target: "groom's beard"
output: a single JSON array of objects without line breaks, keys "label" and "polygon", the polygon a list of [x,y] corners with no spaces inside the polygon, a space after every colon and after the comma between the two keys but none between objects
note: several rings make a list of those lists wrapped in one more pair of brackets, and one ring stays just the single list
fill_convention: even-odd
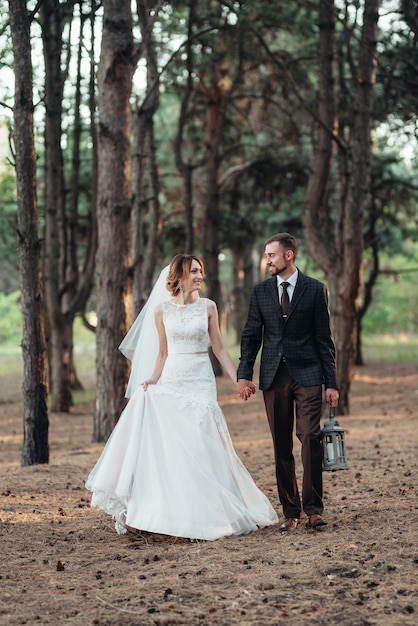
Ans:
[{"label": "groom's beard", "polygon": [[287,269],[287,265],[285,264],[282,266],[278,266],[280,267],[274,266],[269,266],[269,272],[271,276],[275,276],[279,275]]}]

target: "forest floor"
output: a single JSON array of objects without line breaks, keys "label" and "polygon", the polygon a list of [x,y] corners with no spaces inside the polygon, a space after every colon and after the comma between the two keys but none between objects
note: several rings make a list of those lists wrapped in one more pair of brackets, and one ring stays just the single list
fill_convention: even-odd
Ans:
[{"label": "forest floor", "polygon": [[[112,520],[98,509],[92,508],[84,483],[103,446],[91,443],[93,402],[77,404],[69,414],[50,414],[50,464],[20,468],[22,437],[22,406],[14,402],[0,404],[0,625],[30,624],[126,626],[171,625],[204,626],[330,625],[347,626],[379,625],[392,626],[418,625],[418,363],[394,363],[372,363],[358,369],[352,386],[351,415],[336,418],[346,430],[348,471],[324,472],[327,526],[318,531],[306,530],[304,521],[294,533],[281,535],[277,525],[247,535],[210,542],[185,540],[150,533],[117,535]],[[218,380],[220,401],[238,454],[282,518],[274,480],[274,463],[271,443],[260,392],[246,404],[236,397],[230,381]],[[0,397],[7,397],[7,378],[0,388]]]}]

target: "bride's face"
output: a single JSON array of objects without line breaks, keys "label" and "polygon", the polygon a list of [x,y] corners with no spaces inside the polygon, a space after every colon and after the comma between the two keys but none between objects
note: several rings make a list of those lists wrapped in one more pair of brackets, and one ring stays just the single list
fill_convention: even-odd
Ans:
[{"label": "bride's face", "polygon": [[185,278],[183,282],[183,286],[184,290],[190,292],[195,291],[200,289],[203,279],[203,274],[202,269],[200,265],[197,261],[193,259],[192,262],[189,276]]}]

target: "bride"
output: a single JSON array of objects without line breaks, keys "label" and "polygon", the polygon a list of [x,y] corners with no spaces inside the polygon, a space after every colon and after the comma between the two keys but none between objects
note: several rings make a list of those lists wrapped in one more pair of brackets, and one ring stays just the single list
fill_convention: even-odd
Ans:
[{"label": "bride", "polygon": [[217,308],[213,301],[198,296],[205,273],[202,261],[193,255],[178,254],[161,274],[146,305],[128,333],[119,348],[133,362],[127,393],[130,399],[86,483],[86,488],[92,492],[92,506],[98,506],[115,519],[117,533],[140,530],[194,539],[212,540],[231,535],[240,535],[276,523],[278,518],[266,496],[259,490],[234,450],[224,416],[217,402],[216,383],[208,352],[209,344],[232,380],[236,383],[236,369],[224,346],[220,335]]}]

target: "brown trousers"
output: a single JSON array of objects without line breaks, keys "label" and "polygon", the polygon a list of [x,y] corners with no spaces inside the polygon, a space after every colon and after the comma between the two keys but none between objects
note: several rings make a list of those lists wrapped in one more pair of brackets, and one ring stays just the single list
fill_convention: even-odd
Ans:
[{"label": "brown trousers", "polygon": [[[280,500],[285,518],[299,518],[302,510],[309,516],[316,513],[321,515],[323,511],[322,492],[322,449],[320,437],[320,423],[322,403],[322,385],[305,387],[295,383],[289,374],[284,362],[282,361],[272,387],[263,392],[266,411],[274,446],[276,469],[276,478]],[[300,497],[296,477],[293,450],[293,432],[296,415],[296,434],[301,444],[301,455],[303,468],[302,503]]]}]

